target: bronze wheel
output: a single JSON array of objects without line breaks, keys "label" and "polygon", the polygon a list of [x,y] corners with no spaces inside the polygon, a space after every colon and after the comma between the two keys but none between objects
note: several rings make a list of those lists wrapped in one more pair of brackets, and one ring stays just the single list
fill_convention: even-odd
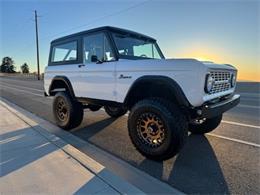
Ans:
[{"label": "bronze wheel", "polygon": [[139,138],[140,140],[141,138],[142,142],[153,148],[155,147],[159,147],[163,142],[165,138],[165,127],[162,120],[161,119],[158,115],[154,113],[148,112],[149,113],[144,113],[140,115],[140,116],[137,120],[137,130]]},{"label": "bronze wheel", "polygon": [[152,98],[150,99],[145,99],[140,101],[135,104],[130,113],[128,119],[128,131],[132,142],[138,151],[148,158],[155,160],[165,160],[170,158],[179,152],[185,142],[188,134],[187,130],[188,124],[186,119],[182,112],[180,111],[179,107],[172,103],[162,99],[156,98]]},{"label": "bronze wheel", "polygon": [[68,119],[68,108],[63,98],[61,97],[59,97],[57,101],[57,105],[56,109],[57,117],[60,119],[58,120],[65,121]]}]

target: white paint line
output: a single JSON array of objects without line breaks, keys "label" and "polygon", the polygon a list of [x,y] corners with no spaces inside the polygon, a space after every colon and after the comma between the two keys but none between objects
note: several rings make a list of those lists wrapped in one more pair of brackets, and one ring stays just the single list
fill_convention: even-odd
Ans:
[{"label": "white paint line", "polygon": [[[44,92],[43,90],[32,88],[30,87],[21,86],[21,85],[19,85],[19,89],[21,87],[21,88],[30,89],[30,90],[35,90],[35,91],[38,91],[42,93]],[[5,82],[1,82],[5,84],[4,86],[9,86],[9,87],[17,87],[18,85],[14,85],[15,84],[5,83]],[[6,85],[7,84],[7,85]]]},{"label": "white paint line", "polygon": [[229,121],[222,120],[221,122],[224,123],[233,125],[237,125],[240,126],[253,128],[260,129],[260,126],[258,126],[247,124],[237,122]]},{"label": "white paint line", "polygon": [[224,139],[235,142],[238,142],[239,143],[248,145],[260,148],[260,145],[255,143],[245,141],[233,138],[231,138],[215,134],[211,133],[207,133],[207,135],[208,135],[219,138]]},{"label": "white paint line", "polygon": [[12,89],[17,91],[21,91],[21,92],[30,94],[41,97],[44,97],[42,93],[42,95],[34,93],[20,89],[14,88],[12,87],[2,86],[0,87]]},{"label": "white paint line", "polygon": [[[255,106],[243,104],[239,104],[239,105],[236,106],[238,107],[251,108],[256,109],[260,109],[260,106]],[[43,90],[37,89],[35,88],[27,87],[19,85],[19,89],[21,86],[21,88],[28,89],[36,91],[43,93],[45,91]],[[8,87],[16,87],[17,85],[12,84],[3,82],[5,85],[6,87],[6,83]],[[128,114],[125,115],[128,116]]]},{"label": "white paint line", "polygon": [[[223,136],[214,134],[212,133],[207,133],[207,135],[208,135],[224,139],[231,141],[240,143],[256,147],[259,147],[260,149],[260,145],[255,143],[245,141],[233,138]],[[260,126],[249,125],[247,124],[239,123],[230,121],[226,121],[222,120],[222,123],[226,123],[229,124],[242,126],[254,128],[260,129]],[[126,113],[125,116],[127,116],[130,114]],[[105,111],[102,107],[101,110]]]},{"label": "white paint line", "polygon": [[[223,136],[211,133],[206,134],[208,135],[224,139],[235,142],[244,144],[260,148],[260,145],[255,143],[245,141],[233,138]],[[235,125],[254,128],[260,129],[260,126],[257,126],[246,124],[230,121],[226,121],[222,120],[222,123],[225,123]],[[42,95],[37,94],[26,91],[19,89],[9,87],[5,86],[2,87],[6,87],[9,88],[19,91],[23,91],[21,92],[27,93],[38,96],[43,97]],[[127,116],[130,114],[126,113],[125,116]],[[101,110],[105,111],[102,107]]]},{"label": "white paint line", "polygon": [[250,97],[245,97],[241,96],[241,100],[244,101],[242,100],[253,101],[260,101],[260,98]]},{"label": "white paint line", "polygon": [[241,95],[241,97],[249,97],[260,98],[260,93],[243,93],[239,92],[237,93]]},{"label": "white paint line", "polygon": [[[228,121],[222,120],[222,123],[224,123],[228,124],[241,126],[246,127],[255,128],[260,129],[260,126],[258,126],[247,124],[241,123],[230,121]],[[1,86],[4,87],[10,88],[15,90],[24,92],[25,93],[31,94],[37,96],[43,97],[43,95],[38,94],[30,92],[24,90],[11,87],[7,86]],[[253,108],[257,108],[259,109],[260,107],[256,106],[252,106],[240,104],[240,105],[237,106],[244,107]],[[38,91],[43,92],[43,90],[40,90],[32,88],[25,87],[23,88],[33,89]],[[129,113],[127,113],[124,115],[128,117]],[[103,108],[100,110],[106,111]]]},{"label": "white paint line", "polygon": [[255,106],[242,104],[238,104],[237,107],[249,108],[260,109],[260,106]]},{"label": "white paint line", "polygon": [[[255,128],[260,129],[260,126],[258,126],[247,124],[236,122],[232,121],[228,121],[222,120],[221,123],[224,123],[234,125],[246,127]],[[129,116],[129,112],[128,112],[123,116],[127,116],[128,117]],[[105,111],[104,107],[103,109],[102,107],[101,110]]]}]

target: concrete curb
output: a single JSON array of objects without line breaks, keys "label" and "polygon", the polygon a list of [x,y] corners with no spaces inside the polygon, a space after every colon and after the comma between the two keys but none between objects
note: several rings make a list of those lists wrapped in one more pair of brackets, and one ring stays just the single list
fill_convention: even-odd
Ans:
[{"label": "concrete curb", "polygon": [[52,134],[45,129],[41,127],[34,121],[27,117],[10,105],[10,102],[6,103],[7,101],[8,100],[3,100],[3,98],[0,99],[0,104],[4,106],[7,109],[14,114],[23,121],[30,126],[49,141],[50,142],[55,145],[78,162],[87,169],[106,183],[112,188],[116,191],[121,194],[144,194],[143,192],[131,184],[123,180],[111,172],[102,165],[91,158],[63,140],[55,135]]},{"label": "concrete curb", "polygon": [[[17,116],[25,122],[31,126],[42,135],[60,148],[69,155],[71,156],[86,168],[106,182],[109,185],[121,193],[138,194],[143,193],[168,194],[184,194],[177,190],[142,171],[136,168],[124,161],[118,158],[75,136],[61,129],[49,122],[31,113],[16,105],[1,97],[0,98],[0,103],[6,107]],[[115,175],[101,164],[97,162],[87,155],[88,154],[93,155],[99,159],[102,158],[103,162],[111,161],[114,167],[116,166],[116,172],[119,176]],[[76,145],[77,148],[68,143],[69,142],[64,141],[64,137],[68,140],[74,145]],[[122,179],[127,175],[131,179],[127,179],[128,183]],[[49,130],[58,132],[58,136],[54,135],[55,134],[49,132]],[[102,173],[99,171],[103,169]],[[78,150],[79,147],[81,151]],[[62,137],[63,139],[59,138]]]}]

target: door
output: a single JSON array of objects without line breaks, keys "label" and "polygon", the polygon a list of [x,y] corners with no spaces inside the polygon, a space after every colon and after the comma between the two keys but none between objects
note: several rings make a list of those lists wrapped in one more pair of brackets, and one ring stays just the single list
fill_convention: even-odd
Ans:
[{"label": "door", "polygon": [[58,76],[62,76],[67,78],[70,82],[73,88],[75,95],[77,96],[79,92],[78,93],[79,85],[79,80],[80,74],[78,66],[80,64],[82,64],[82,58],[80,50],[79,38],[75,37],[77,38],[73,38],[60,41],[52,44],[51,49],[49,63],[46,76],[49,76],[50,80],[51,81],[53,77]]},{"label": "door", "polygon": [[79,94],[78,93],[79,97],[84,97],[96,99],[115,101],[116,100],[115,93],[115,57],[113,53],[107,37],[105,33],[100,32],[93,34],[87,35],[83,37],[83,55],[84,61],[82,66],[79,66],[81,78]]}]

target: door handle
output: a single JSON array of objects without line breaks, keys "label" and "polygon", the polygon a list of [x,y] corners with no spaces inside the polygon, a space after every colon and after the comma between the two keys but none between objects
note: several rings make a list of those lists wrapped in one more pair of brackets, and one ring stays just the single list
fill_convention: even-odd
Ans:
[{"label": "door handle", "polygon": [[85,64],[81,64],[77,66],[80,68],[82,67],[85,66]]}]

